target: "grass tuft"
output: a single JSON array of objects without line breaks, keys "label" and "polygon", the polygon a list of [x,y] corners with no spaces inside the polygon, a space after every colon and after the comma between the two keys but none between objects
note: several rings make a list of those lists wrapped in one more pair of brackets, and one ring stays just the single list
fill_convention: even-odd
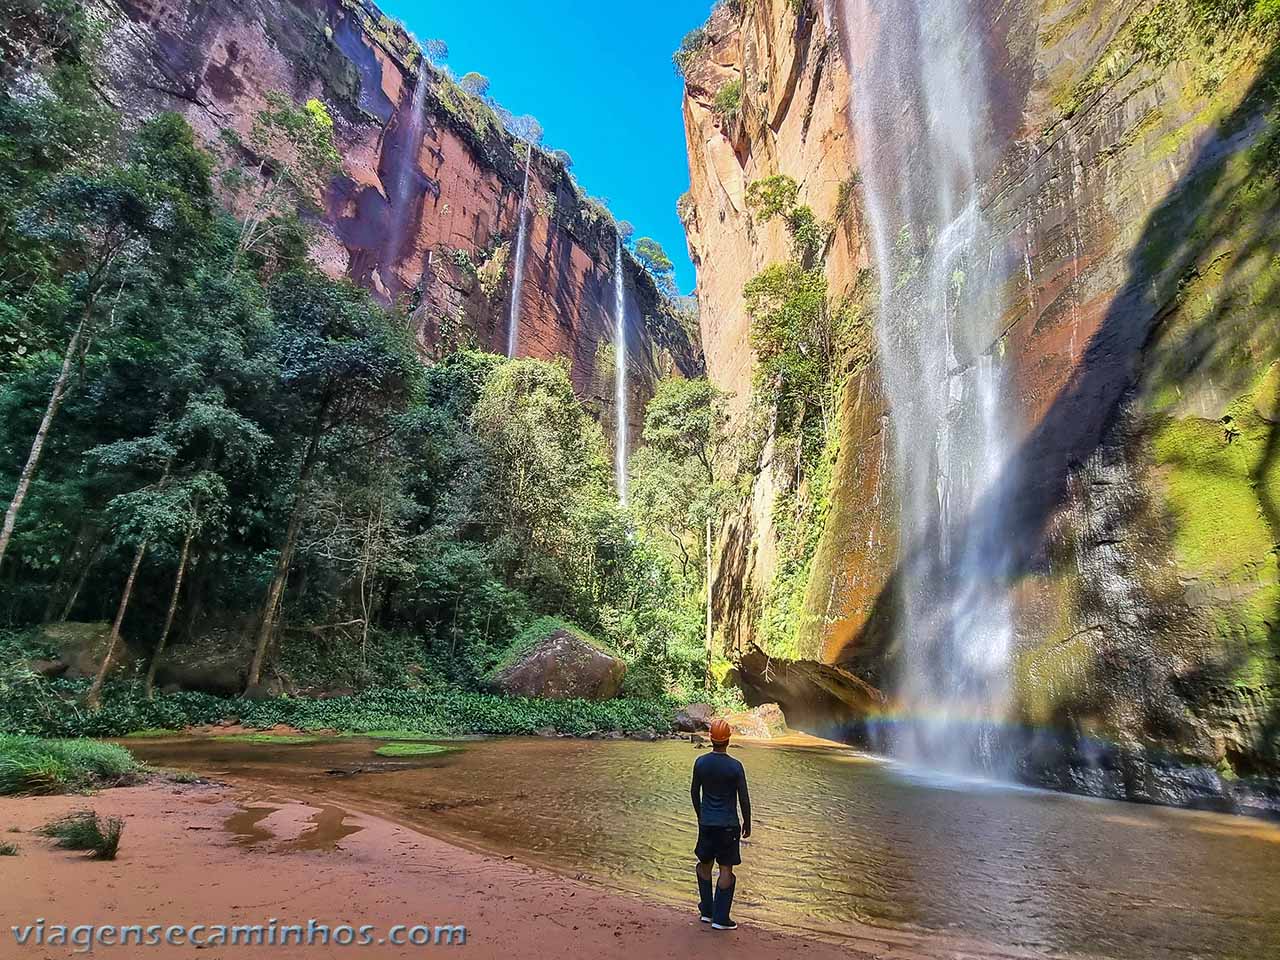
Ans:
[{"label": "grass tuft", "polygon": [[0,856],[17,856],[19,853],[19,848],[14,844],[10,842],[0,842]]},{"label": "grass tuft", "polygon": [[44,825],[38,832],[55,839],[57,848],[88,851],[93,859],[114,860],[117,854],[124,827],[123,821],[116,817],[100,819],[94,810],[80,810]]},{"label": "grass tuft", "polygon": [[129,752],[120,746],[86,739],[62,740],[44,740],[34,737],[0,734],[0,794],[54,794],[86,789],[96,786],[129,782],[139,775],[140,767]]}]

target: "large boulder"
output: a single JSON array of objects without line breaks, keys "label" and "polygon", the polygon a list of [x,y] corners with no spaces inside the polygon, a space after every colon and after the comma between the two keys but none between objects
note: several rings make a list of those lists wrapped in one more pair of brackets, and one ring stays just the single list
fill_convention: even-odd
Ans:
[{"label": "large boulder", "polygon": [[783,712],[777,703],[766,703],[747,710],[731,714],[725,717],[735,735],[755,739],[770,739],[787,735],[789,732]]},{"label": "large boulder", "polygon": [[[48,652],[49,656],[30,661],[29,668],[43,676],[77,679],[95,676],[105,654],[111,627],[107,622],[61,622],[41,626],[37,639],[38,644]],[[115,668],[130,664],[133,658],[126,644],[121,641],[116,648]]]},{"label": "large boulder", "polygon": [[555,629],[544,638],[516,653],[507,664],[500,666],[489,679],[490,687],[507,695],[558,699],[573,698],[600,700],[617,697],[627,669],[624,662],[582,634],[566,629]]},{"label": "large boulder", "polygon": [[238,695],[244,690],[249,660],[249,651],[239,643],[218,644],[206,640],[167,647],[157,667],[156,679],[161,688],[174,688],[226,696]]},{"label": "large boulder", "polygon": [[675,725],[677,730],[684,733],[704,732],[709,730],[710,724],[715,715],[715,708],[709,704],[703,703],[692,703],[678,710],[675,716]]}]

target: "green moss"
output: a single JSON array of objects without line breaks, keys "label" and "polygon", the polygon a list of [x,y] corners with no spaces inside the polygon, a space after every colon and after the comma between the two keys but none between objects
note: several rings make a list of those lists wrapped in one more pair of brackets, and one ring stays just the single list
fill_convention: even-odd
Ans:
[{"label": "green moss", "polygon": [[162,738],[182,736],[182,731],[172,729],[160,728],[147,728],[149,729],[138,730],[125,734],[126,738],[140,739],[155,738]]},{"label": "green moss", "polygon": [[426,743],[414,742],[393,742],[378,748],[374,751],[377,755],[387,757],[410,757],[438,755],[456,751],[459,748]]},{"label": "green moss", "polygon": [[1198,575],[1232,576],[1267,560],[1278,540],[1265,511],[1268,504],[1280,503],[1280,457],[1264,462],[1273,425],[1259,417],[1252,404],[1252,393],[1233,404],[1222,423],[1194,418],[1168,419],[1152,437],[1152,451],[1164,477],[1166,500],[1174,526],[1173,543],[1180,565]]},{"label": "green moss", "polygon": [[240,734],[217,736],[217,740],[227,742],[244,742],[262,744],[280,744],[301,745],[319,742],[321,738],[311,736],[283,734],[257,733],[255,734]]}]

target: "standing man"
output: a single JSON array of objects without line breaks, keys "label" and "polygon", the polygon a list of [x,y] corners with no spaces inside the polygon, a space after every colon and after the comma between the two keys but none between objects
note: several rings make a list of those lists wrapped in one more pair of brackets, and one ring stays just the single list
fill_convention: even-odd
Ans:
[{"label": "standing man", "polygon": [[[738,925],[729,917],[735,886],[734,866],[741,863],[739,840],[751,835],[751,809],[743,764],[726,754],[732,730],[724,719],[715,719],[709,727],[713,751],[697,758],[693,766],[691,797],[699,827],[696,849],[700,918],[718,930],[733,930]],[[712,879],[713,860],[720,868],[713,896]],[[740,829],[737,810],[740,804],[742,813],[742,824]]]}]

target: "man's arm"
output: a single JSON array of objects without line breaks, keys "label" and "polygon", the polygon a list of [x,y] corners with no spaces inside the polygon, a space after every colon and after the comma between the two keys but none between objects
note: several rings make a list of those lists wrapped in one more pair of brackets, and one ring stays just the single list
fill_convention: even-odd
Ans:
[{"label": "man's arm", "polygon": [[744,766],[740,766],[737,788],[737,795],[743,818],[742,837],[747,839],[751,834],[752,822],[750,802]]},{"label": "man's arm", "polygon": [[691,785],[691,799],[697,821],[700,824],[701,810],[701,778],[696,763],[694,764]]}]

